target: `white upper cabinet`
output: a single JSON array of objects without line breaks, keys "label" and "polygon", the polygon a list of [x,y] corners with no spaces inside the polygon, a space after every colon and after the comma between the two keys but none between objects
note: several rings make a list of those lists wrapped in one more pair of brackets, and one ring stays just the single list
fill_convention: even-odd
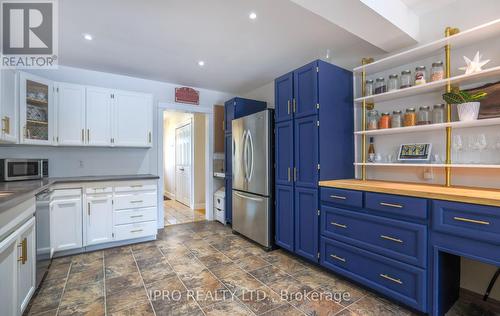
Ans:
[{"label": "white upper cabinet", "polygon": [[93,245],[112,241],[113,237],[112,235],[113,221],[113,209],[112,202],[113,198],[111,193],[107,194],[97,194],[87,195],[86,199],[87,201],[87,206],[86,221],[87,225],[86,230],[86,245]]},{"label": "white upper cabinet", "polygon": [[112,90],[93,87],[86,87],[86,117],[87,139],[87,144],[93,146],[112,146],[112,97]]},{"label": "white upper cabinet", "polygon": [[56,88],[57,94],[57,131],[56,140],[58,145],[75,146],[83,145],[89,134],[88,130],[85,127],[85,86],[63,83],[58,83]]},{"label": "white upper cabinet", "polygon": [[116,91],[114,94],[114,120],[113,124],[114,134],[113,146],[130,147],[152,147],[152,126],[153,122],[152,113],[152,96],[147,94],[129,92],[125,91]]},{"label": "white upper cabinet", "polygon": [[54,124],[55,120],[53,92],[53,82],[44,78],[26,73],[21,73],[19,82],[20,88],[20,126],[21,130],[20,135],[20,142],[24,144],[45,145],[52,145],[55,139],[54,134]]},{"label": "white upper cabinet", "polygon": [[11,143],[18,143],[19,128],[18,130],[19,123],[18,120],[17,101],[18,83],[16,71],[9,69],[4,69],[0,71],[0,125],[1,129],[0,134],[0,142]]}]

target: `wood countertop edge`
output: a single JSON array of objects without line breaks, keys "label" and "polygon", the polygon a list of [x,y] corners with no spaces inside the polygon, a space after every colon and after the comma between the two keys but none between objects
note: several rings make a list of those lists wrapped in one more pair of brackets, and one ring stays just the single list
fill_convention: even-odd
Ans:
[{"label": "wood countertop edge", "polygon": [[[500,190],[495,189],[468,187],[451,187],[449,188],[437,185],[432,185],[413,183],[382,181],[368,180],[347,179],[343,180],[320,181],[319,186],[324,187],[381,193],[397,195],[458,202],[483,205],[500,207]],[[435,192],[436,189],[440,189],[442,192]]]}]

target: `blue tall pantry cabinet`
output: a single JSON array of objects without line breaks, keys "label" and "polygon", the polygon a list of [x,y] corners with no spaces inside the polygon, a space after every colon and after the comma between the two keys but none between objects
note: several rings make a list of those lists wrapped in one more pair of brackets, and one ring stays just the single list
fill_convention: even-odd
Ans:
[{"label": "blue tall pantry cabinet", "polygon": [[225,102],[225,118],[224,122],[225,140],[224,142],[225,148],[225,202],[226,222],[231,224],[232,220],[232,120],[258,112],[265,110],[267,107],[267,103],[265,102],[247,99],[237,97]]},{"label": "blue tall pantry cabinet", "polygon": [[318,262],[319,252],[319,190],[318,181],[348,178],[354,178],[353,99],[352,73],[329,63],[318,60],[282,76],[275,80],[275,185],[276,206],[275,219],[275,244],[312,261]]}]

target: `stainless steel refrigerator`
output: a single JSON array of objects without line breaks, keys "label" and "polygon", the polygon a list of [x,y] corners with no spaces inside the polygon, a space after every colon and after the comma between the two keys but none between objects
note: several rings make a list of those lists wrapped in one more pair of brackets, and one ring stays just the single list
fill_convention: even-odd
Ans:
[{"label": "stainless steel refrigerator", "polygon": [[233,230],[247,237],[268,248],[272,248],[273,236],[273,222],[274,216],[273,187],[273,110],[268,109],[232,121],[232,136],[233,148],[232,159],[233,167],[232,204],[233,220],[232,224]]}]

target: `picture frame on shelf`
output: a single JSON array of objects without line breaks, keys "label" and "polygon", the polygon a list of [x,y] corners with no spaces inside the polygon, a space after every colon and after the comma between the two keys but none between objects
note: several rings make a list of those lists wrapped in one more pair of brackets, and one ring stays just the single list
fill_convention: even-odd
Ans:
[{"label": "picture frame on shelf", "polygon": [[430,162],[431,159],[432,145],[431,143],[413,143],[411,144],[404,144],[400,145],[400,148],[398,154],[398,161],[403,162]]}]

